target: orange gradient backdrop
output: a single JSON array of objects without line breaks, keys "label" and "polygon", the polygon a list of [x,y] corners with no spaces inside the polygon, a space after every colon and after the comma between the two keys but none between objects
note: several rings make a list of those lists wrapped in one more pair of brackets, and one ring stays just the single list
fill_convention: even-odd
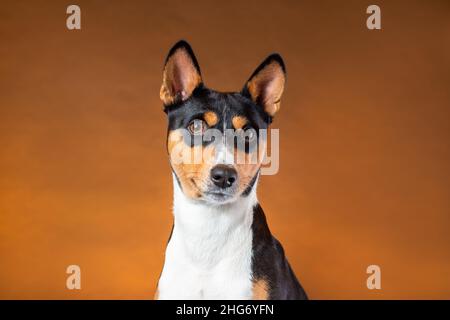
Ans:
[{"label": "orange gradient backdrop", "polygon": [[[151,299],[162,267],[165,247],[171,227],[172,180],[165,149],[166,120],[159,97],[163,59],[172,44],[183,37],[190,42],[198,56],[206,85],[221,91],[238,90],[263,58],[275,50],[284,56],[288,72],[288,84],[274,126],[280,129],[280,172],[274,176],[264,176],[259,187],[259,197],[274,235],[282,241],[294,270],[312,299],[370,298],[450,298],[450,26],[448,1],[378,1],[382,14],[382,30],[370,31],[366,27],[368,1],[220,1],[77,1],[82,13],[82,30],[69,32],[65,27],[67,1],[8,1],[0,4],[0,298],[104,299],[108,298]],[[82,290],[69,291],[65,287],[67,265],[79,264],[82,274]],[[366,288],[366,268],[375,263],[382,269],[382,290],[372,292]]]}]

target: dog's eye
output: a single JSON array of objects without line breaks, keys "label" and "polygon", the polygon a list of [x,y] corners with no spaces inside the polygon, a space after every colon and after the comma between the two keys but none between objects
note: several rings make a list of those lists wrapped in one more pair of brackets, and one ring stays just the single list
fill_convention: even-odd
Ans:
[{"label": "dog's eye", "polygon": [[257,135],[255,129],[251,128],[246,128],[245,131],[245,141],[246,143],[253,142],[255,139]]},{"label": "dog's eye", "polygon": [[196,135],[200,135],[204,133],[204,132],[207,128],[207,125],[203,120],[199,119],[193,119],[195,120],[191,121],[188,127],[188,129],[191,133],[192,134]]}]

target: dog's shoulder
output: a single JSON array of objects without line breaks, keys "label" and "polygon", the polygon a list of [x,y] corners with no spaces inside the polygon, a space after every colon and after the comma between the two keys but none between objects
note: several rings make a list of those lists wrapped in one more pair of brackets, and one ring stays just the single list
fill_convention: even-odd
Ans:
[{"label": "dog's shoulder", "polygon": [[287,259],[282,245],[271,233],[263,210],[259,204],[254,207],[252,229],[253,234],[252,247],[252,275],[254,286],[254,296],[257,298],[273,299],[277,300],[282,299],[307,299],[307,296],[294,273]]}]

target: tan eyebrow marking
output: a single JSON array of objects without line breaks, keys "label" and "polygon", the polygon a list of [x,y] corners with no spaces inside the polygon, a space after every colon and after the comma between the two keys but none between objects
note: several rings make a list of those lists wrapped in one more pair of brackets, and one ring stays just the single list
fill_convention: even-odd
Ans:
[{"label": "tan eyebrow marking", "polygon": [[248,121],[246,117],[242,116],[236,116],[232,118],[232,123],[235,129],[241,129],[246,125]]},{"label": "tan eyebrow marking", "polygon": [[218,117],[216,113],[212,111],[208,111],[204,113],[204,119],[208,125],[210,127],[211,127],[217,124],[218,120]]}]

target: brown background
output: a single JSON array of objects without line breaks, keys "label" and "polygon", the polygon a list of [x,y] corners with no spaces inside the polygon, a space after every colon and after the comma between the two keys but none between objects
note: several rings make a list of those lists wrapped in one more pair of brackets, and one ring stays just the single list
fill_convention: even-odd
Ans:
[{"label": "brown background", "polygon": [[[0,6],[0,298],[151,298],[162,266],[164,250],[171,226],[171,176],[165,151],[166,121],[159,98],[162,64],[169,47],[181,37],[190,41],[198,57],[206,84],[218,90],[237,90],[266,55],[276,50],[284,56],[288,71],[288,85],[275,126],[281,130],[281,166],[278,175],[263,177],[258,193],[274,234],[280,239],[295,270],[311,298],[450,298],[450,89],[450,3],[446,1],[376,1],[382,10],[382,31],[369,31],[365,26],[367,6],[373,2],[359,1],[266,1],[77,1],[82,11],[82,31],[68,31],[65,26],[67,1],[9,1]],[[70,264],[80,264],[82,271],[82,291],[67,291],[65,268]],[[382,269],[382,291],[371,291],[366,288],[366,266],[377,263]]]}]

